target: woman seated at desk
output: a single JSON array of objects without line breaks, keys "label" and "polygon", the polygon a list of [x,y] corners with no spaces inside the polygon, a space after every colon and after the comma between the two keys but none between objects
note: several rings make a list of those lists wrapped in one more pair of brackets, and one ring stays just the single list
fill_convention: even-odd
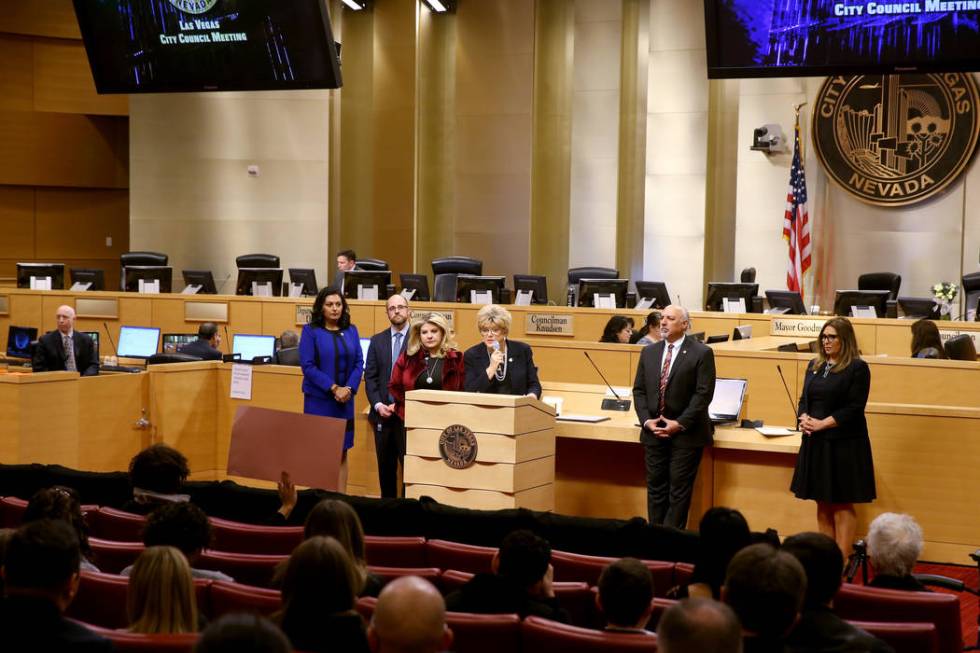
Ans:
[{"label": "woman seated at desk", "polygon": [[943,359],[947,358],[938,328],[934,322],[928,319],[919,319],[911,325],[912,338],[911,343],[911,355],[915,358],[934,358]]},{"label": "woman seated at desk", "polygon": [[634,322],[632,318],[620,315],[615,315],[610,318],[605,327],[599,343],[608,343],[629,344],[633,334],[634,326]]},{"label": "woman seated at desk", "polygon": [[503,307],[491,304],[483,307],[477,314],[477,323],[481,336],[481,342],[468,349],[464,356],[466,376],[465,389],[471,392],[533,396],[539,399],[542,392],[530,346],[507,338],[512,321],[511,314]]},{"label": "woman seated at desk", "polygon": [[394,365],[388,389],[394,400],[396,413],[404,420],[405,416],[405,395],[407,391],[424,389],[439,390],[462,390],[464,373],[463,358],[453,337],[453,333],[445,317],[436,313],[431,313],[423,319],[412,324],[410,328],[406,346]]}]

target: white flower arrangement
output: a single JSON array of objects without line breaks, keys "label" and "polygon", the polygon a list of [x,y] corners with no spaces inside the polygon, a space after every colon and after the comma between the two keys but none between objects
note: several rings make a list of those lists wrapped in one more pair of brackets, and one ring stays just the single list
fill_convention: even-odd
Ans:
[{"label": "white flower arrangement", "polygon": [[933,295],[937,300],[945,302],[953,302],[958,293],[958,285],[951,282],[942,282],[934,285],[932,288]]}]

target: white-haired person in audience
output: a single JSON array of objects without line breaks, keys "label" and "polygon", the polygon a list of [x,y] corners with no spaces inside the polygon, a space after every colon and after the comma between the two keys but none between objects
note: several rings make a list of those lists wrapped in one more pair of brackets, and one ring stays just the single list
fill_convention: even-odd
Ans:
[{"label": "white-haired person in audience", "polygon": [[737,615],[726,605],[709,598],[688,598],[680,601],[668,608],[660,619],[657,630],[659,653],[743,653],[742,630]]},{"label": "white-haired person in audience", "polygon": [[383,589],[379,597],[368,632],[368,640],[373,653],[433,653],[450,650],[453,635],[445,620],[445,604],[442,596],[434,586],[424,579],[414,576],[406,576],[394,580]]},{"label": "white-haired person in audience", "polygon": [[596,604],[606,621],[606,630],[621,632],[644,632],[653,610],[652,602],[654,594],[653,578],[649,569],[639,560],[632,558],[623,558],[610,564],[602,571],[598,583],[598,592],[596,596]]},{"label": "white-haired person in audience", "polygon": [[912,576],[912,570],[922,551],[924,542],[923,533],[919,525],[910,515],[886,512],[875,518],[870,524],[868,538],[868,553],[874,576],[869,585],[874,587],[915,591],[928,591],[919,581]]},{"label": "white-haired person in audience", "polygon": [[480,309],[477,315],[477,324],[482,341],[464,352],[465,378],[465,391],[472,392],[517,395],[532,395],[540,399],[542,391],[530,345],[508,338],[512,320],[511,313],[501,306],[490,304]]}]

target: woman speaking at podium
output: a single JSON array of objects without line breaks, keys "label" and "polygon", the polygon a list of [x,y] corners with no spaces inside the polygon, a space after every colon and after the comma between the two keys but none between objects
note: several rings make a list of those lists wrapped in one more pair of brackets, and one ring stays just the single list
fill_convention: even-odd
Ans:
[{"label": "woman speaking at podium", "polygon": [[339,492],[345,492],[348,473],[347,450],[353,446],[354,428],[354,397],[361,381],[363,370],[363,358],[357,328],[350,323],[349,305],[336,287],[326,287],[319,292],[314,302],[310,322],[304,326],[299,346],[300,363],[303,373],[304,413],[309,414],[341,418],[347,421],[344,444],[339,473]]},{"label": "woman speaking at podium", "polygon": [[511,314],[503,307],[491,304],[482,307],[476,316],[482,342],[468,349],[464,355],[466,375],[465,390],[472,392],[533,396],[539,399],[542,392],[530,346],[507,338],[512,321]]},{"label": "woman speaking at podium", "polygon": [[389,392],[395,401],[395,410],[401,419],[405,420],[405,395],[408,391],[425,389],[455,391],[463,389],[463,357],[453,337],[453,333],[445,317],[436,313],[431,313],[422,320],[413,323],[410,328],[406,346],[393,366],[389,387]]},{"label": "woman speaking at podium", "polygon": [[856,527],[855,503],[871,502],[876,496],[872,454],[865,413],[870,387],[870,368],[861,358],[852,325],[847,319],[837,317],[826,322],[820,332],[818,356],[808,364],[798,408],[800,430],[803,435],[790,490],[799,498],[816,500],[817,506],[817,519],[820,532],[834,538],[846,558],[851,553]]}]

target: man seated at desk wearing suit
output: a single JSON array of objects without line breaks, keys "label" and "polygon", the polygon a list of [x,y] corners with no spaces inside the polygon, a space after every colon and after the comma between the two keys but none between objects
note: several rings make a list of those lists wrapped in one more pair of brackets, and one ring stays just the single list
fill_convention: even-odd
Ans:
[{"label": "man seated at desk wearing suit", "polygon": [[672,305],[663,309],[660,330],[662,340],[642,350],[633,388],[635,409],[642,428],[640,440],[644,444],[648,499],[648,516],[650,523],[685,528],[694,485],[703,448],[712,443],[713,427],[708,411],[715,387],[715,366],[712,349],[684,335],[690,328],[689,312],[682,307]]},{"label": "man seated at desk wearing suit", "polygon": [[180,348],[179,352],[187,355],[199,357],[203,360],[222,360],[222,353],[218,348],[221,342],[221,337],[219,333],[217,324],[210,322],[204,322],[199,327],[197,340],[187,344]]},{"label": "man seated at desk wearing suit", "polygon": [[99,368],[94,341],[88,335],[74,331],[75,311],[71,306],[63,305],[58,308],[56,314],[57,330],[47,333],[38,340],[32,363],[33,372],[56,371],[77,371],[83,376],[93,376],[98,374]]},{"label": "man seated at desk wearing suit", "polygon": [[284,330],[280,336],[279,341],[279,348],[275,353],[274,362],[279,365],[300,366],[299,352],[298,348],[299,340],[299,336],[294,330]]},{"label": "man seated at desk wearing suit", "polygon": [[340,251],[336,255],[337,274],[333,285],[343,291],[345,272],[357,269],[356,254],[354,250],[350,249],[345,249]]},{"label": "man seated at desk wearing suit", "polygon": [[370,406],[369,420],[374,428],[379,480],[382,498],[397,498],[397,472],[399,464],[403,463],[406,449],[406,436],[404,424],[395,411],[395,403],[388,390],[394,364],[406,344],[409,331],[410,311],[407,301],[402,295],[396,294],[387,299],[386,310],[390,326],[371,337],[364,374],[364,381]]}]

